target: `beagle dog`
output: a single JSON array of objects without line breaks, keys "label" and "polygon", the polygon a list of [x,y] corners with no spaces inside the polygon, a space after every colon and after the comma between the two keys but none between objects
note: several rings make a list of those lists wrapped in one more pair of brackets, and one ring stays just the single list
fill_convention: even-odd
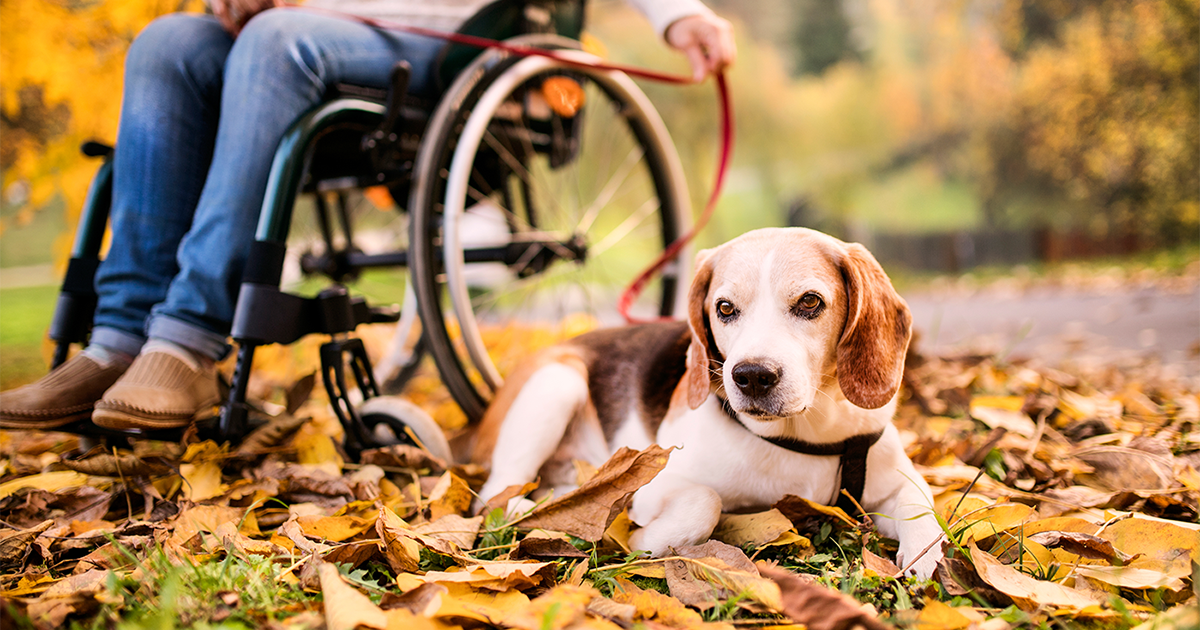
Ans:
[{"label": "beagle dog", "polygon": [[[906,455],[892,421],[911,329],[911,314],[876,260],[865,248],[804,228],[770,228],[752,231],[714,249],[699,252],[689,293],[687,321],[656,323],[591,332],[544,351],[506,380],[477,430],[471,459],[490,464],[490,477],[479,494],[485,501],[510,486],[540,479],[557,492],[571,489],[575,458],[599,465],[620,447],[675,446],[663,471],[634,494],[628,515],[638,526],[630,546],[656,555],[708,540],[722,512],[771,505],[789,494],[859,512],[844,494],[854,495],[883,535],[899,540],[898,564],[921,577],[931,576],[941,555],[930,489]],[[513,499],[509,511],[529,506],[528,499]]]}]

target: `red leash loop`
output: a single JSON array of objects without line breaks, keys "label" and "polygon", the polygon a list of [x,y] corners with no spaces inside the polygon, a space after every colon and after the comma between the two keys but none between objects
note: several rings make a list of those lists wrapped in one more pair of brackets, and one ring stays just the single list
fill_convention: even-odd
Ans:
[{"label": "red leash loop", "polygon": [[[499,49],[515,55],[546,57],[571,66],[621,72],[627,75],[663,83],[684,85],[696,83],[691,76],[677,75],[621,64],[598,61],[582,61],[548,50],[459,33],[441,31],[375,18],[370,18],[318,7],[287,5],[287,8],[325,14],[344,19],[352,20],[381,29],[399,31],[484,49]],[[721,122],[721,145],[715,181],[704,210],[692,229],[668,246],[655,262],[640,274],[622,293],[617,304],[618,311],[629,324],[647,321],[635,318],[627,312],[650,280],[666,266],[705,226],[711,218],[723,188],[731,157],[734,138],[731,101],[724,72],[718,72],[715,77]]]},{"label": "red leash loop", "polygon": [[711,218],[723,188],[731,157],[734,138],[732,116],[732,105],[724,72],[718,72],[716,76],[716,85],[721,115],[721,145],[717,169],[713,186],[703,212],[691,230],[669,245],[655,262],[638,276],[623,292],[618,301],[617,310],[628,323],[644,323],[650,320],[641,320],[630,315],[629,309],[651,279],[687,245],[706,225]]}]

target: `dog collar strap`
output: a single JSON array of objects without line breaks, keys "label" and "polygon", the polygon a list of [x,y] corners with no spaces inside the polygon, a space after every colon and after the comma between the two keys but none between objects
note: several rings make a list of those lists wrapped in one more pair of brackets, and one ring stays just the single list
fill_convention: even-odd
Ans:
[{"label": "dog collar strap", "polygon": [[[856,435],[839,442],[829,443],[815,443],[784,437],[769,437],[756,434],[745,425],[725,398],[717,397],[722,410],[739,425],[757,437],[787,450],[797,453],[818,456],[840,456],[839,466],[841,475],[841,487],[860,504],[865,483],[866,463],[869,450],[882,436],[883,430],[873,433]],[[847,497],[839,491],[836,506],[841,508],[849,515],[855,514],[859,508]]]}]

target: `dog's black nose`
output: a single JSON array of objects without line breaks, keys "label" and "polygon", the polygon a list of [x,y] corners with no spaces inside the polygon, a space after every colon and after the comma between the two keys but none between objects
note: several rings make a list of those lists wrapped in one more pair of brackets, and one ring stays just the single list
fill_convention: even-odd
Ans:
[{"label": "dog's black nose", "polygon": [[742,363],[733,368],[732,375],[734,382],[743,394],[751,398],[760,398],[768,394],[778,382],[780,378],[781,370],[776,368],[757,363]]}]

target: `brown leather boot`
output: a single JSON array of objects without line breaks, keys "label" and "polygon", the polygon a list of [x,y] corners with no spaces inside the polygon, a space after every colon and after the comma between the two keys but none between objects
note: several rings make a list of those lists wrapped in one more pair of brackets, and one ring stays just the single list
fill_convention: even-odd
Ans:
[{"label": "brown leather boot", "polygon": [[129,363],[114,361],[105,367],[86,354],[80,354],[72,358],[36,382],[0,394],[0,428],[15,429],[53,429],[88,417],[92,412],[94,405],[128,368]]},{"label": "brown leather boot", "polygon": [[220,399],[215,363],[210,360],[193,357],[182,349],[166,347],[152,343],[145,347],[124,375],[104,395],[96,404],[92,417],[93,423],[101,427],[118,430],[141,429],[163,429],[183,427],[194,421],[215,415]]}]

